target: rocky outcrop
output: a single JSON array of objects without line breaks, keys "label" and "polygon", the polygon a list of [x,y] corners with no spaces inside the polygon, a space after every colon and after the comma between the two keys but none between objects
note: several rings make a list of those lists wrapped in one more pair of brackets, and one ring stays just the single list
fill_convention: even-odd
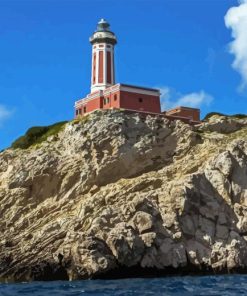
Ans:
[{"label": "rocky outcrop", "polygon": [[60,133],[51,137],[47,141],[24,150],[16,149],[8,149],[0,154],[0,280],[5,281],[60,279],[81,279],[101,277],[126,270],[135,270],[135,275],[144,270],[155,270],[164,274],[169,272],[212,271],[216,272],[246,269],[247,261],[247,120],[220,116],[214,116],[199,126],[191,126],[178,121],[170,121],[162,117],[143,116],[139,114],[129,114],[122,111],[97,111],[80,120],[69,122]]}]

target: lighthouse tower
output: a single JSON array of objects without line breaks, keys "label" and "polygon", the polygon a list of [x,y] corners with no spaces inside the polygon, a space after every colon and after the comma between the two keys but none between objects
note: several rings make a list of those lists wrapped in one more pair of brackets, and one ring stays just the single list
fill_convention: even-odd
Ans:
[{"label": "lighthouse tower", "polygon": [[89,39],[92,46],[92,60],[91,83],[91,93],[100,90],[105,90],[106,88],[115,84],[114,54],[114,47],[117,42],[116,37],[114,33],[110,31],[110,25],[106,20],[102,19],[97,23],[97,29]]}]

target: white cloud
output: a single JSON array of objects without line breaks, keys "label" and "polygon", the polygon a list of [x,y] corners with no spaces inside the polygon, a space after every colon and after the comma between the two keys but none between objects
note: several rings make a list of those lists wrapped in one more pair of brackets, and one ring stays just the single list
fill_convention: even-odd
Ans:
[{"label": "white cloud", "polygon": [[209,106],[213,100],[213,97],[204,91],[202,90],[198,92],[194,92],[186,94],[182,94],[174,89],[167,87],[160,87],[161,95],[161,105],[163,110],[168,110],[173,108],[177,106],[185,106],[189,107],[200,108],[204,105]]},{"label": "white cloud", "polygon": [[242,80],[241,88],[242,90],[247,87],[247,0],[239,0],[239,6],[235,7],[231,7],[227,12],[225,16],[225,23],[226,27],[232,30],[232,36],[234,40],[229,44],[229,50],[235,57],[234,61],[232,65],[234,69],[240,73]]},{"label": "white cloud", "polygon": [[8,110],[5,106],[1,105],[0,106],[0,124],[1,126],[2,122],[11,116],[12,111]]}]

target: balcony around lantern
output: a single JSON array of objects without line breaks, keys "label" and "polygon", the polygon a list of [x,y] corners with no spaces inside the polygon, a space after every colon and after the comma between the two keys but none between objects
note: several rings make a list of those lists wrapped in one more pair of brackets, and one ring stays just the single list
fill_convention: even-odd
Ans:
[{"label": "balcony around lantern", "polygon": [[115,45],[117,43],[117,39],[114,33],[109,31],[101,31],[97,32],[97,30],[89,39],[90,43],[92,44],[96,42],[108,42]]}]

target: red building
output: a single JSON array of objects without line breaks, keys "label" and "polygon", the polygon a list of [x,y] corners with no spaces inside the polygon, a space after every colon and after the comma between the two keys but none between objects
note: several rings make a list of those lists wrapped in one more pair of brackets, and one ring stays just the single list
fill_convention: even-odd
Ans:
[{"label": "red building", "polygon": [[75,104],[76,108],[76,115],[83,115],[87,113],[91,112],[97,109],[101,109],[120,108],[128,110],[160,114],[161,110],[160,105],[160,94],[159,90],[123,84],[116,84],[103,90],[98,90],[90,94],[85,98],[76,102]]},{"label": "red building", "polygon": [[189,107],[179,106],[177,107],[163,112],[163,114],[167,117],[171,119],[179,119],[185,122],[192,123],[196,123],[200,122],[200,109],[193,108]]},{"label": "red building", "polygon": [[186,117],[187,121],[199,121],[198,109],[179,107],[175,109],[164,113],[161,113],[160,96],[160,90],[151,88],[123,84],[115,84],[114,49],[117,42],[117,39],[114,33],[110,31],[110,26],[103,18],[98,22],[97,29],[90,38],[90,42],[92,45],[92,59],[91,82],[91,93],[86,96],[86,97],[75,102],[75,116],[81,116],[98,109],[104,109],[119,108],[131,111],[136,111],[151,114],[162,114],[172,119],[180,119],[180,117]]}]

